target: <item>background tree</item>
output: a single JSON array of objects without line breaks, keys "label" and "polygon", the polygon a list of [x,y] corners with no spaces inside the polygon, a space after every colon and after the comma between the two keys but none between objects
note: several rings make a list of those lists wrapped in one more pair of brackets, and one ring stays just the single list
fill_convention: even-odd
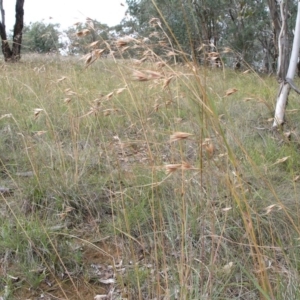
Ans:
[{"label": "background tree", "polygon": [[282,126],[284,123],[285,110],[289,94],[291,88],[300,94],[300,90],[296,87],[293,81],[296,71],[298,61],[299,57],[300,43],[300,1],[298,1],[297,16],[295,24],[293,45],[290,59],[288,64],[289,54],[286,49],[288,40],[288,31],[287,20],[288,16],[287,1],[282,1],[280,4],[280,9],[282,21],[281,25],[281,29],[279,37],[279,45],[278,68],[277,75],[280,86],[277,98],[274,120],[273,124],[273,128],[277,128],[278,126]]},{"label": "background tree", "polygon": [[24,0],[16,0],[15,13],[15,23],[13,31],[13,39],[11,47],[8,42],[6,30],[5,17],[5,11],[3,7],[3,0],[0,0],[1,21],[0,24],[0,34],[2,42],[2,50],[4,57],[5,61],[18,61],[20,58],[22,39],[23,22],[24,14],[24,10],[23,8],[24,4]]},{"label": "background tree", "polygon": [[63,45],[60,41],[59,24],[46,24],[42,22],[34,22],[24,26],[23,33],[23,51],[30,52],[36,52],[41,53],[54,52],[58,51]]},{"label": "background tree", "polygon": [[[91,49],[87,46],[93,42],[99,41],[100,43],[109,39],[110,36],[109,31],[110,27],[95,20],[87,19],[85,23],[78,23],[64,31],[64,33],[66,40],[64,47],[68,54],[84,54],[88,53]],[[84,32],[84,30],[88,30],[87,34],[83,36],[77,34],[81,32]]]},{"label": "background tree", "polygon": [[[234,50],[229,54],[223,54],[223,60],[227,66],[234,66],[238,61],[245,62],[246,67],[250,66],[257,70],[270,73],[276,71],[278,52],[278,40],[281,28],[281,17],[278,11],[279,6],[278,1],[272,0],[228,0],[130,0],[126,0],[129,14],[132,18],[123,23],[123,27],[128,32],[144,37],[149,37],[156,29],[149,24],[150,18],[160,18],[162,28],[166,33],[174,47],[191,55],[199,60],[199,55],[202,63],[206,61],[206,54],[213,51],[220,51],[227,46]],[[287,21],[288,25],[294,24],[296,15],[296,0],[290,0]],[[292,39],[292,35],[288,33],[286,45]],[[287,46],[286,50],[288,54],[291,48]]]}]

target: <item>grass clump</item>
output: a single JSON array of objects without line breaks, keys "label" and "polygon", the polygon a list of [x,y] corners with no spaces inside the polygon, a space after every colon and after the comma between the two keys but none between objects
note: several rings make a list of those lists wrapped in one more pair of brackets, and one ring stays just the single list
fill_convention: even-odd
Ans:
[{"label": "grass clump", "polygon": [[[130,59],[99,59],[86,68],[75,59],[25,58],[23,63],[8,65],[1,75],[0,132],[0,212],[1,216],[0,265],[0,295],[6,299],[37,298],[44,295],[66,299],[91,299],[97,295],[105,295],[112,298],[143,299],[298,299],[299,265],[298,241],[299,235],[299,171],[298,116],[289,112],[286,132],[269,132],[276,86],[272,78],[261,78],[258,74],[203,68],[198,66],[168,63],[161,69],[162,58],[155,56],[143,60],[137,67]],[[299,109],[296,101],[291,100],[293,109]]]}]

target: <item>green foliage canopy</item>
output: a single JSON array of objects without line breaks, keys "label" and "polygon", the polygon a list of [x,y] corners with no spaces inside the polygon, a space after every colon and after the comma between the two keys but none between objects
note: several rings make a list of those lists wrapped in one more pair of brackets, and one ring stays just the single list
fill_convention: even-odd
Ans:
[{"label": "green foliage canopy", "polygon": [[23,33],[23,52],[33,52],[42,53],[55,52],[59,50],[62,46],[60,39],[59,24],[50,24],[52,23],[47,24],[43,22],[34,22],[24,26]]}]

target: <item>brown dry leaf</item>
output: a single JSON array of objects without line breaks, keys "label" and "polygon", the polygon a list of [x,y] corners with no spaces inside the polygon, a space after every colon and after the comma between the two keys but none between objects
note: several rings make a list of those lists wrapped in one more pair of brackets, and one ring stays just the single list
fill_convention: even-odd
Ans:
[{"label": "brown dry leaf", "polygon": [[180,140],[186,139],[191,136],[192,136],[192,134],[184,132],[177,132],[173,133],[170,137],[170,142],[174,142]]},{"label": "brown dry leaf", "polygon": [[238,91],[236,88],[231,88],[227,90],[225,96],[223,97],[225,97],[229,96]]},{"label": "brown dry leaf", "polygon": [[274,165],[285,162],[286,160],[290,158],[290,156],[285,156],[287,157],[284,157],[280,159],[277,160],[273,165]]}]

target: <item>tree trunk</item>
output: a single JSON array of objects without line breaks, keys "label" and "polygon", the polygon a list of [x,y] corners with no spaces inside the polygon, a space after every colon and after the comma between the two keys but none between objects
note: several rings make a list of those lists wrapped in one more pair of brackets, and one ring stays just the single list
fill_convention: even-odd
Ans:
[{"label": "tree trunk", "polygon": [[1,14],[0,31],[0,35],[2,42],[2,50],[4,57],[5,61],[18,61],[20,58],[22,38],[23,23],[24,13],[24,0],[16,0],[15,13],[15,22],[13,34],[13,38],[12,47],[10,46],[7,39],[5,19],[5,11],[3,7],[3,0],[0,0],[0,10]]},{"label": "tree trunk", "polygon": [[279,13],[278,12],[276,0],[268,0],[268,6],[269,8],[272,21],[273,29],[273,42],[275,50],[275,59],[277,59],[279,50],[278,47],[278,39],[280,34],[281,28]]},{"label": "tree trunk", "polygon": [[[278,94],[275,112],[273,127],[274,128],[284,124],[284,120],[285,110],[290,90],[292,87],[296,92],[300,93],[300,91],[294,86],[293,79],[295,75],[299,53],[300,47],[300,0],[298,0],[298,6],[297,15],[294,34],[294,38],[291,56],[287,73],[286,77],[282,77],[285,75],[283,73],[285,64],[287,64],[287,60],[288,56],[285,52],[285,57],[280,57],[284,53],[279,52],[279,59],[278,76],[283,76],[278,78],[283,80],[280,84],[280,88]],[[281,30],[281,34],[288,36],[287,35],[287,30]],[[282,38],[284,39],[284,35]]]},{"label": "tree trunk", "polygon": [[13,40],[12,51],[12,55],[14,58],[14,60],[18,60],[20,59],[22,39],[22,34],[24,23],[23,24],[24,14],[24,10],[23,8],[24,4],[24,0],[17,0],[16,5],[16,13],[15,17],[16,17],[14,28]]}]

